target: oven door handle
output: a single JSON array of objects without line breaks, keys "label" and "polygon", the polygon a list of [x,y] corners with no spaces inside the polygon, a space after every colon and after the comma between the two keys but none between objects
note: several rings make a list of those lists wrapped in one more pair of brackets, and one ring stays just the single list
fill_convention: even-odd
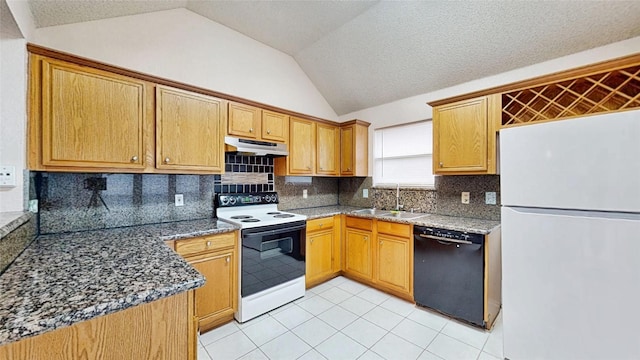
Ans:
[{"label": "oven door handle", "polygon": [[276,235],[281,233],[285,233],[303,230],[306,229],[306,224],[302,225],[301,225],[290,227],[285,227],[278,229],[269,230],[258,232],[243,232],[242,236],[243,238],[250,237],[260,237],[270,235]]},{"label": "oven door handle", "polygon": [[461,240],[451,239],[429,235],[419,234],[420,237],[425,238],[441,241],[445,242],[463,244],[473,244],[473,242],[464,240]]}]

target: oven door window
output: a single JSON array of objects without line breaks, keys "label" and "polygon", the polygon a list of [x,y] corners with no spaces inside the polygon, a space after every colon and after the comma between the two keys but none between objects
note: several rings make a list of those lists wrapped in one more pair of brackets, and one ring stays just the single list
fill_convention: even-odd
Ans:
[{"label": "oven door window", "polygon": [[277,231],[261,231],[257,229],[251,229],[253,232],[243,231],[242,238],[242,260],[241,295],[245,297],[270,288],[297,278],[305,274],[305,262],[302,244],[305,237],[305,227],[291,230],[285,229]]}]

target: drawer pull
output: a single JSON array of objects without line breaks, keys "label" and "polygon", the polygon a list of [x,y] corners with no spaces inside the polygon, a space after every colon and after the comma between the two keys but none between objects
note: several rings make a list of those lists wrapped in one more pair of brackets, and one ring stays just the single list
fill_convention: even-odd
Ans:
[{"label": "drawer pull", "polygon": [[168,164],[170,162],[170,158],[168,157],[167,156],[164,160],[164,162]]},{"label": "drawer pull", "polygon": [[207,241],[206,246],[209,247],[211,246],[211,241]]},{"label": "drawer pull", "polygon": [[226,263],[229,263],[230,262],[230,258],[228,255],[226,258]]},{"label": "drawer pull", "polygon": [[253,128],[250,128],[249,131],[251,134],[253,132]]},{"label": "drawer pull", "polygon": [[267,130],[267,134],[271,134],[271,131],[269,130]]},{"label": "drawer pull", "polygon": [[138,156],[136,156],[134,155],[131,159],[132,162],[134,162],[138,161]]}]

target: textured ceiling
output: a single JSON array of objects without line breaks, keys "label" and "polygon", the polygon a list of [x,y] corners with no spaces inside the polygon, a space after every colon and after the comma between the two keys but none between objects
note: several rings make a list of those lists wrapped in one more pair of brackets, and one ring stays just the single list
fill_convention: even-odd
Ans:
[{"label": "textured ceiling", "polygon": [[403,98],[428,92],[640,35],[640,1],[459,1],[192,1],[159,0],[149,1],[53,1],[29,0],[36,25],[42,27],[184,7],[293,56],[330,104],[339,115]]}]

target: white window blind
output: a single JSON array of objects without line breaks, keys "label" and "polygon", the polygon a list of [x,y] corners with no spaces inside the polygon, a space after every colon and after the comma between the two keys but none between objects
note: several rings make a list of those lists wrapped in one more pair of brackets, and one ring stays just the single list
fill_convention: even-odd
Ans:
[{"label": "white window blind", "polygon": [[374,130],[374,172],[373,177],[374,185],[385,185],[394,184],[422,186],[434,186],[434,177],[432,173],[432,122],[430,120]]}]

